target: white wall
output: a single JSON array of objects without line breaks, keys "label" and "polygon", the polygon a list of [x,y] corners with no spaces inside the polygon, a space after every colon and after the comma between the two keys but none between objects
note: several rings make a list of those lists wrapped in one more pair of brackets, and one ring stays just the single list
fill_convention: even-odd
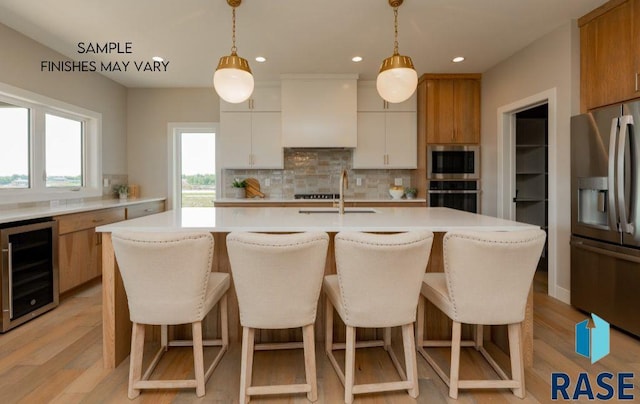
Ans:
[{"label": "white wall", "polygon": [[126,149],[126,87],[94,72],[40,72],[41,60],[69,60],[66,57],[0,23],[0,82],[1,82],[103,114],[102,115],[102,172],[109,174],[127,174]]},{"label": "white wall", "polygon": [[146,197],[151,196],[166,196],[170,193],[167,188],[168,162],[168,142],[167,131],[169,122],[219,122],[219,99],[212,85],[211,88],[165,88],[161,89],[129,88],[127,96],[127,128],[128,138],[127,142],[129,183],[141,184],[141,194]]},{"label": "white wall", "polygon": [[569,250],[570,226],[570,116],[579,113],[579,33],[576,22],[572,21],[541,38],[484,73],[482,81],[482,168],[482,213],[495,216],[497,212],[497,135],[498,126],[497,112],[500,107],[515,103],[538,93],[555,88],[557,99],[556,122],[557,148],[549,150],[549,164],[555,164],[558,175],[555,179],[555,189],[549,189],[550,195],[555,195],[555,200],[550,201],[549,216],[558,218],[556,223],[549,223],[551,232],[555,230],[557,259],[555,263],[557,272],[556,281],[560,295],[565,301],[570,285],[570,259]]}]

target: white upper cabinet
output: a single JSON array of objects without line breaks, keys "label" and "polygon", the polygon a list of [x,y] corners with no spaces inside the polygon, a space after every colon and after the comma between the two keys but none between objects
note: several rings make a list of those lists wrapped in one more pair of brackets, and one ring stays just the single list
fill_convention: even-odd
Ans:
[{"label": "white upper cabinet", "polygon": [[250,111],[263,112],[277,112],[281,111],[281,90],[279,84],[263,83],[259,84],[257,82],[253,92],[249,99],[241,103],[229,103],[220,98],[220,112],[246,112]]},{"label": "white upper cabinet", "polygon": [[417,97],[417,91],[407,100],[401,103],[390,103],[382,99],[378,94],[375,81],[362,81],[358,83],[357,112],[373,112],[394,111],[413,112],[417,111],[417,105],[416,101]]},{"label": "white upper cabinet", "polygon": [[281,112],[220,112],[220,133],[217,145],[217,165],[221,168],[250,169],[280,169],[284,168],[283,151],[281,144]]},{"label": "white upper cabinet", "polygon": [[250,99],[242,103],[234,104],[220,100],[220,132],[217,144],[217,166],[221,168],[248,169],[280,169],[284,168],[283,149],[281,143],[281,91],[279,85],[270,83],[260,83],[255,86],[254,91]]},{"label": "white upper cabinet", "polygon": [[415,93],[408,101],[398,104],[386,103],[378,94],[374,82],[365,82],[358,87],[357,146],[353,154],[353,169],[417,169],[417,128],[416,97]]},{"label": "white upper cabinet", "polygon": [[357,139],[357,75],[283,75],[281,83],[282,89],[282,147],[356,147]]}]

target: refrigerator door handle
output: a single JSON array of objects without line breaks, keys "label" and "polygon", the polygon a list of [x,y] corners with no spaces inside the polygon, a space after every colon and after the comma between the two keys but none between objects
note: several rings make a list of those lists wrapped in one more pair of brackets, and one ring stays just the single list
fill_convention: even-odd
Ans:
[{"label": "refrigerator door handle", "polygon": [[[621,231],[635,236],[634,224],[630,222],[629,212],[627,210],[626,204],[624,175],[625,153],[626,143],[628,130],[628,126],[633,124],[633,117],[630,115],[625,115],[619,118],[619,124],[620,130],[618,138],[617,176],[618,211],[619,211]],[[637,177],[635,173],[635,166],[631,166],[630,169],[630,175]],[[630,160],[635,165],[635,156]],[[633,189],[631,193],[632,194],[636,193]],[[635,142],[631,142],[632,147]],[[635,188],[635,184],[631,185]]]},{"label": "refrigerator door handle", "polygon": [[608,192],[607,190],[608,198],[608,213],[609,227],[611,231],[618,232],[618,221],[615,202],[615,168],[616,146],[618,122],[618,118],[613,118],[611,127],[608,157]]},{"label": "refrigerator door handle", "polygon": [[640,257],[638,257],[610,250],[587,244],[581,241],[571,240],[570,245],[584,250],[611,257],[640,264]]}]

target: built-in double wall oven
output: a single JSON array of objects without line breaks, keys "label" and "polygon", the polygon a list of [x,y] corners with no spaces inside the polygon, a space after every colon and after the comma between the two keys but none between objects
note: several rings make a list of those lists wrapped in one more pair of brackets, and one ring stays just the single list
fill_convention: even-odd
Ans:
[{"label": "built-in double wall oven", "polygon": [[446,207],[476,213],[480,211],[480,167],[480,150],[478,145],[428,145],[427,150],[428,205],[432,207]]}]

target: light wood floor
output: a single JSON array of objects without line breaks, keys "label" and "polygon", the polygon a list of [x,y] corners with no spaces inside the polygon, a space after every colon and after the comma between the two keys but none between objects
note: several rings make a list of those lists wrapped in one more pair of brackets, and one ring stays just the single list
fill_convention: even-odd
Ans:
[{"label": "light wood floor", "polygon": [[[127,403],[128,360],[113,371],[102,369],[101,353],[101,300],[100,285],[96,285],[63,300],[57,309],[0,336],[0,403]],[[635,373],[636,399],[640,399],[640,341],[615,330],[611,334],[611,354],[594,365],[574,353],[574,324],[587,316],[537,291],[534,298],[535,339],[534,344],[534,367],[526,372],[527,397],[520,401],[509,392],[479,391],[471,393],[462,391],[457,401],[448,399],[447,388],[422,358],[418,356],[420,395],[416,401],[404,393],[379,394],[356,397],[356,403],[539,403],[550,402],[550,376],[552,371],[563,371],[573,375],[574,381],[578,372],[586,371],[595,374],[602,371]],[[236,403],[238,394],[240,349],[239,344],[233,344],[207,384],[205,398],[197,399],[194,390],[165,392],[145,391],[136,401],[140,403]],[[254,383],[304,383],[302,351],[280,351],[276,353],[258,352],[254,364]],[[356,362],[356,383],[396,377],[392,364],[383,349],[358,350]],[[343,389],[319,343],[317,345],[319,403],[343,403]],[[191,350],[178,348],[166,354],[157,371],[164,378],[181,377],[191,371]],[[463,351],[462,377],[480,377],[493,374],[475,351]],[[256,403],[308,403],[304,395],[293,397],[278,396],[267,399],[252,399]],[[438,353],[444,364],[448,359],[448,353],[444,350]],[[204,361],[214,356],[216,348],[210,348]],[[501,355],[501,365],[508,359]]]}]

